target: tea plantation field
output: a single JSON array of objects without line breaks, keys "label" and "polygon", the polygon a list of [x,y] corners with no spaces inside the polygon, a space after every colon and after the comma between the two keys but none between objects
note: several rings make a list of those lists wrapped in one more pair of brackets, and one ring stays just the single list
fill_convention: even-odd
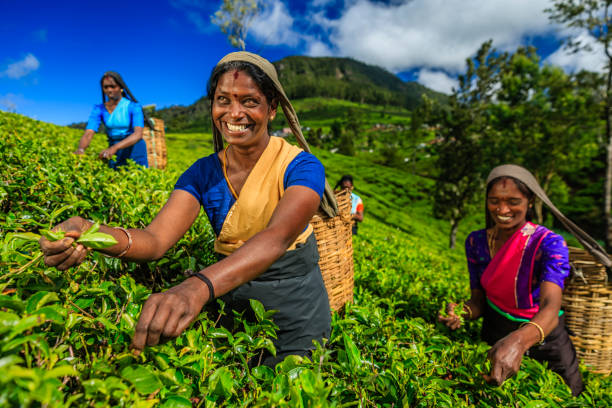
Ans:
[{"label": "tea plantation field", "polygon": [[[168,134],[169,166],[165,171],[129,168],[115,173],[95,158],[98,151],[105,147],[105,138],[99,134],[84,157],[71,155],[82,132],[44,123],[15,114],[0,112],[0,373],[0,406],[180,407],[245,406],[334,407],[612,407],[612,380],[583,370],[587,390],[575,400],[560,378],[538,363],[525,357],[519,374],[500,387],[487,386],[481,375],[487,371],[486,345],[478,341],[478,322],[452,333],[434,321],[443,301],[468,297],[468,282],[463,250],[447,250],[447,223],[430,217],[429,193],[433,182],[399,171],[323,151],[315,151],[325,165],[332,185],[344,173],[355,174],[356,191],[365,200],[366,218],[355,241],[355,298],[342,315],[333,315],[331,339],[316,349],[311,358],[288,358],[274,369],[249,366],[271,342],[266,334],[274,327],[269,315],[253,302],[258,320],[250,323],[235,315],[236,328],[232,333],[217,327],[204,312],[181,337],[135,356],[128,347],[143,302],[152,291],[160,291],[183,279],[185,269],[201,268],[212,262],[212,230],[202,214],[184,238],[160,260],[144,264],[127,263],[93,253],[80,267],[64,272],[45,267],[36,244],[13,236],[41,230],[77,214],[111,225],[145,227],[168,197],[178,176],[196,159],[211,152],[210,134]],[[481,214],[475,214],[461,227],[459,240],[480,223]]]}]

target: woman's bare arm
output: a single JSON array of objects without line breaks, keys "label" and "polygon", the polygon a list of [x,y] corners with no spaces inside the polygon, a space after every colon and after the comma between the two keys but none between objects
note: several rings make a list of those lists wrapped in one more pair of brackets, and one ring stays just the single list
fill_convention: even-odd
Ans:
[{"label": "woman's bare arm", "polygon": [[143,138],[143,127],[136,126],[133,133],[112,146],[100,152],[99,157],[102,158],[109,158],[116,154],[118,150],[124,149],[133,145]]},{"label": "woman's bare arm", "polygon": [[81,138],[79,142],[79,145],[77,149],[74,153],[77,154],[83,154],[91,142],[92,139],[95,133],[94,130],[90,129],[86,129]]},{"label": "woman's bare arm", "polygon": [[[200,210],[200,205],[197,199],[187,192],[182,190],[175,190],[161,210],[150,224],[144,229],[129,229],[133,241],[129,250],[122,258],[135,261],[148,261],[158,259],[183,236],[195,220]],[[85,231],[91,226],[91,222],[79,217],[74,217],[54,227],[66,231],[66,236],[63,240],[52,242],[42,237],[40,243],[47,265],[63,270],[82,262],[86,254],[86,250],[80,244],[73,248],[72,243]],[[122,230],[102,225],[100,231],[111,235],[119,242],[113,246],[99,251],[116,257],[128,247],[128,237]]]},{"label": "woman's bare arm", "polygon": [[[229,256],[201,271],[212,282],[216,296],[222,295],[263,273],[274,262],[281,257],[304,229],[314,214],[320,203],[320,198],[316,192],[304,186],[293,186],[288,188],[279,203],[267,227],[247,241],[243,246]],[[176,337],[189,325],[209,299],[209,289],[200,279],[188,279],[180,284],[165,292],[152,295],[145,304],[138,322],[132,344],[136,350],[142,350],[145,346],[158,344],[161,337]]]},{"label": "woman's bare arm", "polygon": [[528,349],[538,343],[542,339],[542,334],[537,326],[542,327],[544,338],[556,328],[559,322],[558,315],[560,310],[562,297],[562,288],[555,283],[543,281],[540,286],[540,307],[538,312],[531,321],[537,324],[526,324],[498,341],[489,351],[489,358],[492,362],[491,373],[484,378],[489,382],[497,384],[502,384],[506,379],[511,377],[519,370],[523,355]]}]

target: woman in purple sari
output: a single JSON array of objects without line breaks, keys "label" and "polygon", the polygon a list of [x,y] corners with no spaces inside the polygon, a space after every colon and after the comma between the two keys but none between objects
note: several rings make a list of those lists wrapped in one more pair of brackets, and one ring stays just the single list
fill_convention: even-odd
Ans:
[{"label": "woman in purple sari", "polygon": [[[466,239],[466,254],[470,276],[471,298],[463,304],[462,317],[472,320],[483,317],[482,338],[492,346],[488,354],[491,364],[491,373],[484,377],[489,383],[501,384],[519,370],[523,356],[527,355],[539,361],[546,361],[550,369],[561,375],[575,396],[582,392],[583,386],[575,350],[567,331],[561,304],[564,282],[570,271],[567,245],[561,236],[530,221],[534,197],[538,196],[576,237],[591,251],[600,250],[592,239],[559,212],[546,196],[531,173],[521,167],[513,165],[505,165],[494,168],[487,180],[486,209],[486,229],[472,232]],[[461,326],[461,319],[455,312],[456,304],[450,303],[447,316],[439,316],[439,320],[454,330]]]}]

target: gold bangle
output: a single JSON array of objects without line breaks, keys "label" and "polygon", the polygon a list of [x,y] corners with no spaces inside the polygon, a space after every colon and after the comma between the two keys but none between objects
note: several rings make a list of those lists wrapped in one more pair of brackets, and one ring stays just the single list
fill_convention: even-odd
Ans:
[{"label": "gold bangle", "polygon": [[521,323],[522,324],[518,327],[523,327],[528,324],[531,324],[535,326],[539,330],[541,338],[537,345],[540,345],[544,343],[545,336],[543,328],[537,323],[533,321],[528,321]]},{"label": "gold bangle", "polygon": [[471,321],[473,317],[473,313],[472,310],[470,306],[466,304],[463,305],[464,309],[465,309],[466,307],[469,314],[469,317],[468,317]]},{"label": "gold bangle", "polygon": [[126,254],[131,247],[133,240],[132,242],[132,237],[129,231],[126,229],[122,227],[114,227],[117,229],[121,230],[127,235],[128,241],[127,247],[119,254],[115,257],[118,258],[120,258]]}]

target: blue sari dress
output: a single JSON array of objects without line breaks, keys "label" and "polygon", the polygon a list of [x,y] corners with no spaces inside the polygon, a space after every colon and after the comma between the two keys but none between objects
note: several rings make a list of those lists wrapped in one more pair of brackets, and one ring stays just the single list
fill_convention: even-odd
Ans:
[{"label": "blue sari dress", "polygon": [[[144,119],[141,105],[123,96],[111,114],[102,103],[94,106],[89,118],[86,129],[90,129],[94,131],[98,130],[100,123],[104,123],[106,129],[107,139],[110,147],[134,133],[134,127],[144,127]],[[119,166],[127,164],[127,159],[131,159],[138,164],[148,168],[146,142],[142,139],[135,144],[126,148],[118,150],[116,154],[116,160],[109,160],[109,167],[115,169]]]}]

